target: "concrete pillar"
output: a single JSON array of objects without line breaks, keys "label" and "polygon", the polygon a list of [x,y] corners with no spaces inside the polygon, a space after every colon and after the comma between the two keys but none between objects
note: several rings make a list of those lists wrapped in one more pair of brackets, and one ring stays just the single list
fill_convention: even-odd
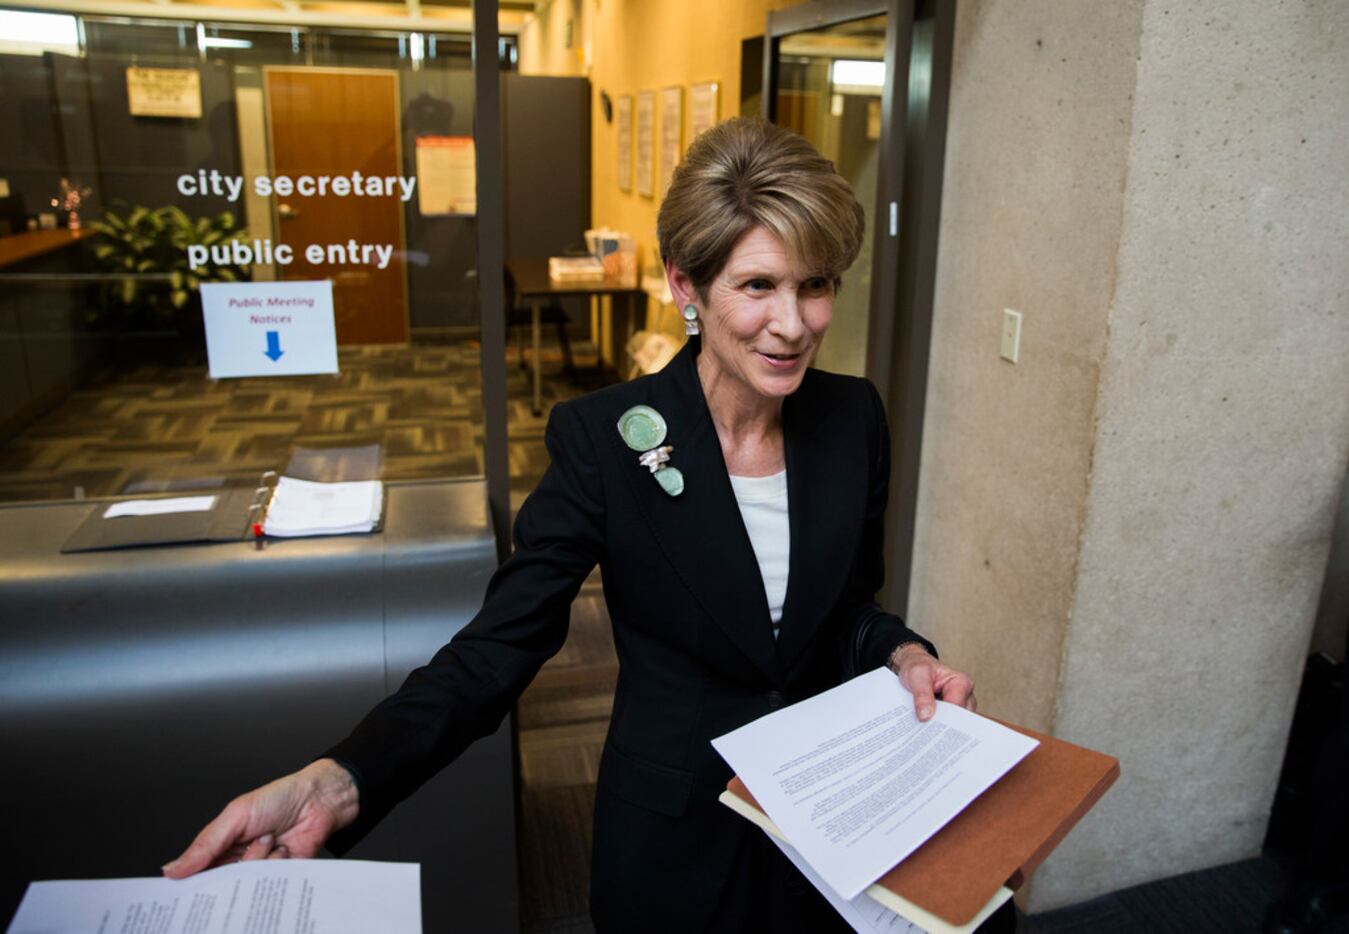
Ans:
[{"label": "concrete pillar", "polygon": [[[958,15],[932,354],[910,619],[954,661],[973,670],[985,709],[1121,757],[1124,778],[1033,879],[1027,905],[1039,911],[1154,878],[1250,856],[1260,848],[1319,594],[1349,445],[1349,200],[1343,180],[1349,89],[1349,7],[1335,0],[1085,4],[961,2]],[[1020,364],[997,358],[1002,308],[1025,313]]]}]

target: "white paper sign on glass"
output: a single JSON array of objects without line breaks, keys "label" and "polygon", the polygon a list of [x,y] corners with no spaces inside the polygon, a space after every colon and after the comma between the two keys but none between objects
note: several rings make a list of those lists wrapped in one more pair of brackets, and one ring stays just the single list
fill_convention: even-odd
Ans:
[{"label": "white paper sign on glass", "polygon": [[201,285],[201,290],[210,374],[212,378],[330,374],[338,372],[331,280],[236,283],[209,283]]}]

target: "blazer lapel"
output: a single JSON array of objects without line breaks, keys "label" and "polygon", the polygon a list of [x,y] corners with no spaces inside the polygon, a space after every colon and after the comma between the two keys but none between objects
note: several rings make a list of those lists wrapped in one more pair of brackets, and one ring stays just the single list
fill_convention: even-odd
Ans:
[{"label": "blazer lapel", "polygon": [[632,484],[634,498],[658,543],[688,589],[725,634],[764,674],[777,684],[781,677],[762,577],[732,489],[719,442],[696,372],[697,338],[692,338],[662,372],[650,380],[649,404],[667,420],[667,444],[674,446],[668,466],[677,467],[684,475],[685,489],[679,497],[668,496],[614,430],[610,437],[623,458],[631,459],[632,469],[623,471]]},{"label": "blazer lapel", "polygon": [[777,648],[783,672],[789,672],[833,607],[851,571],[855,545],[861,538],[869,476],[864,449],[841,439],[836,444],[830,428],[851,423],[847,418],[825,418],[828,413],[816,394],[811,392],[809,372],[805,384],[784,402],[783,416],[790,524],[789,578]]}]

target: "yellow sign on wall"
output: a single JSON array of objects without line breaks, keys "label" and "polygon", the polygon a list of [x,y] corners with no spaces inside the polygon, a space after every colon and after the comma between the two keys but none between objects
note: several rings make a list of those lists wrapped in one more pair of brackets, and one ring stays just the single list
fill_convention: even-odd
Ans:
[{"label": "yellow sign on wall", "polygon": [[416,167],[420,182],[419,208],[422,216],[453,215],[476,215],[476,156],[473,138],[469,136],[446,136],[424,135],[416,138]]},{"label": "yellow sign on wall", "polygon": [[127,67],[126,73],[129,113],[134,116],[200,118],[202,114],[200,75],[196,68],[159,68]]}]

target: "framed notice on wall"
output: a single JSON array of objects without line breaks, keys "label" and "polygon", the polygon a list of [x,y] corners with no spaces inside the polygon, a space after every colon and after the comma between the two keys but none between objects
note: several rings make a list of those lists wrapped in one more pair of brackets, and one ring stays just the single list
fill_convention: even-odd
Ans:
[{"label": "framed notice on wall", "polygon": [[680,160],[682,152],[683,92],[681,87],[676,86],[662,89],[661,96],[660,131],[661,140],[660,155],[660,190],[662,194],[669,188],[675,168]]},{"label": "framed notice on wall", "polygon": [[621,95],[617,99],[617,178],[619,191],[630,192],[632,188],[633,138],[632,132],[633,114],[633,101],[631,95]]},{"label": "framed notice on wall", "polygon": [[424,135],[416,137],[416,165],[420,212],[423,216],[446,215],[476,215],[476,163],[474,143],[472,136],[448,136]]},{"label": "framed notice on wall", "polygon": [[126,74],[129,113],[134,116],[189,118],[200,118],[202,114],[200,75],[196,68],[157,68],[127,67]]},{"label": "framed notice on wall", "polygon": [[638,194],[648,197],[654,196],[654,167],[655,93],[651,91],[638,93],[636,100],[636,185]]},{"label": "framed notice on wall", "polygon": [[690,132],[689,137],[690,143],[704,131],[718,123],[718,114],[719,82],[711,81],[690,85]]}]

